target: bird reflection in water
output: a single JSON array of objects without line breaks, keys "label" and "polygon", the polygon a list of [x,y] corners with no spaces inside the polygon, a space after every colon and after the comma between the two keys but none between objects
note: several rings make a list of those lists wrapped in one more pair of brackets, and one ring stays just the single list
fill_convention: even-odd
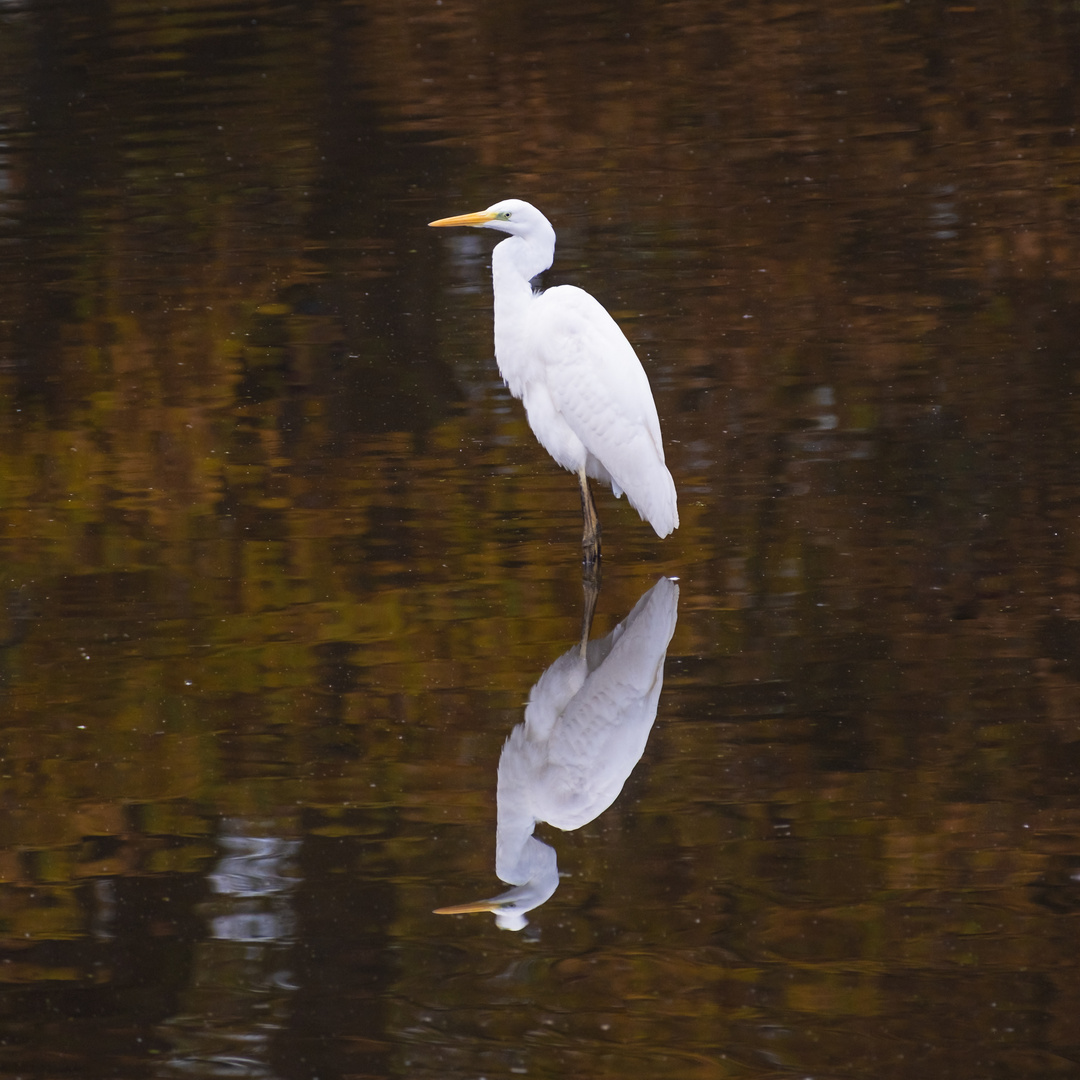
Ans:
[{"label": "bird reflection in water", "polygon": [[556,890],[559,879],[555,849],[532,835],[536,824],[543,821],[563,831],[573,831],[593,820],[614,802],[643,753],[657,712],[667,647],[675,629],[679,590],[673,579],[661,578],[638,602],[625,620],[603,639],[588,641],[597,592],[586,583],[586,605],[581,642],[550,665],[532,688],[522,722],[516,726],[503,747],[498,769],[497,802],[496,875],[513,888],[491,899],[436,909],[436,914],[492,912],[500,929],[521,930],[528,924],[524,914],[546,902]]}]

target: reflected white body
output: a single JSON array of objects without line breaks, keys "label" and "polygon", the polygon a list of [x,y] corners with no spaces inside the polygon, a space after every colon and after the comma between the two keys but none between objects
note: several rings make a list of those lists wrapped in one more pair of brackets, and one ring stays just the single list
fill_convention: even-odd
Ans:
[{"label": "reflected white body", "polygon": [[663,538],[679,525],[675,485],[666,466],[659,421],[649,382],[635,351],[608,312],[590,294],[574,286],[559,286],[535,293],[530,281],[553,264],[555,233],[548,219],[530,203],[505,199],[482,212],[438,221],[435,225],[464,224],[501,230],[511,235],[495,247],[492,257],[495,350],[499,369],[512,394],[523,401],[531,429],[549,454],[564,468],[610,485],[617,497],[625,492],[630,502]]},{"label": "reflected white body", "polygon": [[440,912],[492,911],[500,928],[519,930],[526,925],[525,913],[545,902],[558,887],[556,851],[532,835],[537,822],[545,822],[567,832],[590,822],[613,803],[643,753],[657,711],[667,647],[677,622],[678,585],[663,577],[638,602],[626,619],[604,638],[572,649],[551,664],[531,690],[523,723],[515,727],[503,748],[498,769],[497,802],[496,872],[500,879],[517,887],[489,900],[444,909]]}]

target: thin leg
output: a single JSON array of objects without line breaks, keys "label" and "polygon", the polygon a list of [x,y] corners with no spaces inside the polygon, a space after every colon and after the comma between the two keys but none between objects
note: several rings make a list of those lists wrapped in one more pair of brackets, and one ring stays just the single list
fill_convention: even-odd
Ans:
[{"label": "thin leg", "polygon": [[580,642],[580,655],[584,658],[587,654],[587,648],[600,588],[599,567],[594,575],[583,573],[583,607]]},{"label": "thin leg", "polygon": [[601,529],[593,498],[590,491],[584,465],[578,472],[584,527],[582,543],[583,561],[583,569],[586,574],[598,574],[601,557]]}]

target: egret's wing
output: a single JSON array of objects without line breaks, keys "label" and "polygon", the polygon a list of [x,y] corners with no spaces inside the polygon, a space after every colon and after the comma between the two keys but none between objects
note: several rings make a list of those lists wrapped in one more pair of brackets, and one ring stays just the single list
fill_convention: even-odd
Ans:
[{"label": "egret's wing", "polygon": [[[648,380],[636,353],[619,326],[603,306],[587,292],[572,286],[559,286],[541,294],[532,310],[537,321],[535,336],[553,393],[567,416],[579,411],[583,430],[601,437],[621,434],[625,425],[643,428],[659,457],[664,460],[659,421]],[[573,408],[574,400],[582,403],[578,411]]]},{"label": "egret's wing", "polygon": [[592,820],[615,800],[643,752],[656,715],[667,648],[677,623],[678,585],[664,577],[642,597],[628,617],[603,641],[589,644],[603,658],[565,708],[548,740],[546,765],[535,786],[534,815],[561,829],[575,829]]},{"label": "egret's wing", "polygon": [[531,307],[531,334],[552,404],[590,453],[610,475],[617,490],[625,491],[632,504],[663,537],[678,525],[674,485],[666,467],[658,417],[649,382],[639,360],[622,331],[601,304],[584,291],[572,286],[560,286],[543,293]]},{"label": "egret's wing", "polygon": [[549,666],[530,690],[525,712],[525,721],[529,729],[529,738],[536,742],[547,739],[557,718],[562,715],[568,703],[580,690],[588,673],[586,660],[581,654],[580,645],[574,647]]}]

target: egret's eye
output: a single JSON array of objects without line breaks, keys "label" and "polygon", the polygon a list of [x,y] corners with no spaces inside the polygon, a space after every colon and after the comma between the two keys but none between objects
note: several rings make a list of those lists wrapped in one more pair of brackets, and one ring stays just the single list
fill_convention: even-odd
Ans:
[{"label": "egret's eye", "polygon": [[510,220],[512,215],[510,211],[502,211],[497,214],[497,218],[501,220]]}]

